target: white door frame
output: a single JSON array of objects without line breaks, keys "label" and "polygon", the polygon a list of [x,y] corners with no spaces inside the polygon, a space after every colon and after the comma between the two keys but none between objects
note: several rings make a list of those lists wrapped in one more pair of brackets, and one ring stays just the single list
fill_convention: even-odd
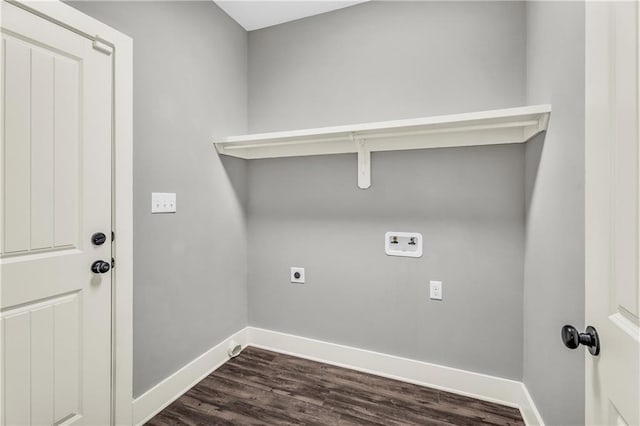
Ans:
[{"label": "white door frame", "polygon": [[112,230],[116,233],[112,248],[116,263],[112,276],[112,423],[118,425],[132,425],[133,380],[132,373],[133,344],[132,335],[133,262],[132,241],[133,226],[132,203],[132,153],[133,131],[132,123],[133,73],[133,39],[75,9],[57,0],[39,1],[9,0],[9,2],[68,29],[88,39],[110,46],[113,50],[113,127],[112,150],[113,154],[112,175]]}]

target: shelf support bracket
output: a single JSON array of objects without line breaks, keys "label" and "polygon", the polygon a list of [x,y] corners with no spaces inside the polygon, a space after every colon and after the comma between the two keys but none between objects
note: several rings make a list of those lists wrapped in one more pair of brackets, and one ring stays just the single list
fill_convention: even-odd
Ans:
[{"label": "shelf support bracket", "polygon": [[358,187],[361,189],[368,189],[371,185],[371,153],[366,144],[366,139],[356,139],[355,141],[357,149],[358,173]]}]

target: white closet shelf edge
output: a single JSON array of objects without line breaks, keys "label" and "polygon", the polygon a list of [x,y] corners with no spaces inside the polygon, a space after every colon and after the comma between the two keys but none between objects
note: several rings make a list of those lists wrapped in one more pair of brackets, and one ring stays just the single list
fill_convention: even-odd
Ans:
[{"label": "white closet shelf edge", "polygon": [[214,138],[214,144],[219,154],[246,159],[254,159],[335,154],[358,153],[358,186],[364,189],[370,186],[370,152],[466,146],[523,143],[547,129],[552,105],[534,105],[496,110],[398,120],[339,126]]}]

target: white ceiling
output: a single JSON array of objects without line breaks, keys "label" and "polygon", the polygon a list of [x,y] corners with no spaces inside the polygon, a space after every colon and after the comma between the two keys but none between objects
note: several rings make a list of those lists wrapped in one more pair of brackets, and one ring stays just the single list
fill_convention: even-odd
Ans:
[{"label": "white ceiling", "polygon": [[216,4],[222,8],[226,13],[248,31],[250,31],[275,25],[347,7],[368,1],[364,0],[339,1],[331,0],[296,0],[280,1],[264,0],[260,1],[252,0],[214,0]]}]

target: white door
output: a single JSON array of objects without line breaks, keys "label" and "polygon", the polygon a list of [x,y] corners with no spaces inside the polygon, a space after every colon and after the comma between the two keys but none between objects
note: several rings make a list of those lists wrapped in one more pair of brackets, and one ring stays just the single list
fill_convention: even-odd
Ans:
[{"label": "white door", "polygon": [[[111,421],[111,272],[93,273],[90,266],[98,259],[111,263],[111,163],[112,58],[108,49],[95,49],[91,40],[2,0],[1,30],[2,118],[0,160],[0,263],[1,267],[0,316],[0,365],[2,400],[0,420],[2,425],[33,425],[70,424],[107,425]],[[92,234],[101,232],[108,236],[102,245],[92,244]]]},{"label": "white door", "polygon": [[638,271],[640,234],[639,217],[639,103],[639,10],[637,2],[586,3],[586,324],[597,328],[602,345],[599,356],[586,355],[586,422],[590,425],[640,425],[640,292]]}]

